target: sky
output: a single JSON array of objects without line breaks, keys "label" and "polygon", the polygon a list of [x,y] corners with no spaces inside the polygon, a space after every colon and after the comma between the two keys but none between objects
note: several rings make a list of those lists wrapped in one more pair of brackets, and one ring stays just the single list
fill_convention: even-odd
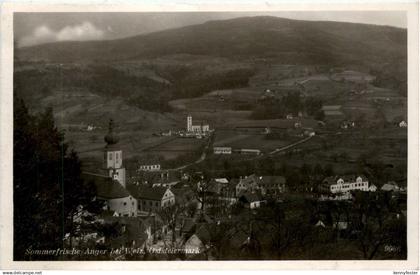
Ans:
[{"label": "sky", "polygon": [[407,22],[405,12],[398,11],[288,11],[281,12],[168,12],[164,13],[158,12],[141,13],[137,12],[125,13],[121,12],[83,13],[15,13],[14,22],[14,35],[19,47],[28,46],[51,42],[73,40],[83,41],[88,40],[94,40],[115,39],[190,25],[203,23],[210,20],[220,20],[246,16],[254,16],[265,15],[281,17],[292,19],[323,21],[338,21],[392,26],[406,29]]}]

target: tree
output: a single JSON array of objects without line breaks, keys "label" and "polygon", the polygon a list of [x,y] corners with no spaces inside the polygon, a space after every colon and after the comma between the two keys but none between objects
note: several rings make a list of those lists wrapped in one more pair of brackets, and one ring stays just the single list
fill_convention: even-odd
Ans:
[{"label": "tree", "polygon": [[[80,162],[74,152],[68,153],[68,147],[64,140],[63,134],[58,131],[54,124],[52,108],[48,108],[43,112],[37,115],[31,115],[22,99],[15,94],[14,105],[14,157],[13,161],[14,169],[14,260],[21,260],[26,259],[25,252],[28,248],[39,249],[54,249],[63,247],[63,240],[66,233],[70,233],[73,229],[73,215],[81,205],[90,208],[90,204],[96,204],[93,200],[95,191],[93,186],[83,182],[80,177]],[[49,258],[43,256],[44,260]]]}]

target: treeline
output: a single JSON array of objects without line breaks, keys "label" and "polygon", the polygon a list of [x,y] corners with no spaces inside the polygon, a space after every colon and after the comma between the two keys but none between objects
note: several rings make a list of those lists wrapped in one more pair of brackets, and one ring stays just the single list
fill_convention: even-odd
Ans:
[{"label": "treeline", "polygon": [[128,103],[134,105],[143,110],[166,112],[172,111],[168,103],[172,98],[172,94],[167,84],[161,83],[145,77],[129,75],[110,66],[96,66],[92,68],[93,70],[93,76],[88,80],[87,87],[94,93],[111,97],[119,96],[125,98]]},{"label": "treeline", "polygon": [[[99,211],[101,204],[92,201],[96,192],[93,185],[84,182],[81,178],[81,164],[75,152],[70,152],[62,134],[57,129],[54,124],[52,109],[48,108],[38,115],[31,115],[23,101],[15,94],[14,98],[13,161],[13,212],[14,260],[36,260],[41,258],[25,254],[27,250],[50,249],[63,248],[63,240],[67,232],[72,236],[76,229],[73,222],[73,217],[79,210],[78,206],[83,206],[90,211],[95,212]],[[42,257],[43,260],[48,260],[48,257]]]},{"label": "treeline", "polygon": [[378,87],[393,89],[397,91],[401,96],[407,97],[408,86],[407,85],[407,71],[405,63],[401,64],[401,62],[396,62],[391,65],[383,66],[382,68],[372,69],[370,70],[370,74],[376,77],[372,83],[374,85]]},{"label": "treeline", "polygon": [[231,89],[245,87],[248,85],[249,78],[254,75],[255,71],[250,69],[240,69],[232,70],[227,72],[209,73],[208,72],[198,73],[192,69],[188,69],[184,67],[178,67],[171,72],[172,76],[170,78],[173,85],[171,88],[173,92],[174,98],[189,98],[198,97],[215,90],[227,89]]},{"label": "treeline", "polygon": [[253,111],[251,115],[252,119],[267,119],[284,118],[287,114],[291,114],[295,116],[299,114],[299,112],[305,112],[309,115],[314,117],[319,120],[323,120],[324,115],[321,109],[323,104],[322,100],[314,97],[306,97],[304,100],[301,96],[300,92],[288,92],[286,95],[280,98],[274,97],[270,97],[260,100]]}]

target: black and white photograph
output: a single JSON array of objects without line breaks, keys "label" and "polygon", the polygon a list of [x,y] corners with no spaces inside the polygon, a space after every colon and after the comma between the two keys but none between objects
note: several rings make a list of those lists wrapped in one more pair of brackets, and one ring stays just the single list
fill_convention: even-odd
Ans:
[{"label": "black and white photograph", "polygon": [[409,119],[408,44],[408,13],[403,10],[287,10],[257,11],[135,12],[13,12],[13,119],[13,159],[12,205],[8,206],[13,213],[12,232],[13,261],[340,261],[407,261],[410,242],[408,235],[408,195],[418,183],[408,176],[409,154],[409,129],[419,121]]}]

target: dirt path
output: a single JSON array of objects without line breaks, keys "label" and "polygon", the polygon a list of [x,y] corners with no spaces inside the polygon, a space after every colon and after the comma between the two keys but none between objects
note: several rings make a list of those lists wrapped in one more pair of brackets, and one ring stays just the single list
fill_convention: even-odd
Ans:
[{"label": "dirt path", "polygon": [[304,139],[288,145],[281,148],[278,148],[274,150],[267,154],[271,155],[274,154],[275,154],[279,152],[284,151],[291,148],[295,146],[303,143],[311,139],[314,136],[310,136]]}]

